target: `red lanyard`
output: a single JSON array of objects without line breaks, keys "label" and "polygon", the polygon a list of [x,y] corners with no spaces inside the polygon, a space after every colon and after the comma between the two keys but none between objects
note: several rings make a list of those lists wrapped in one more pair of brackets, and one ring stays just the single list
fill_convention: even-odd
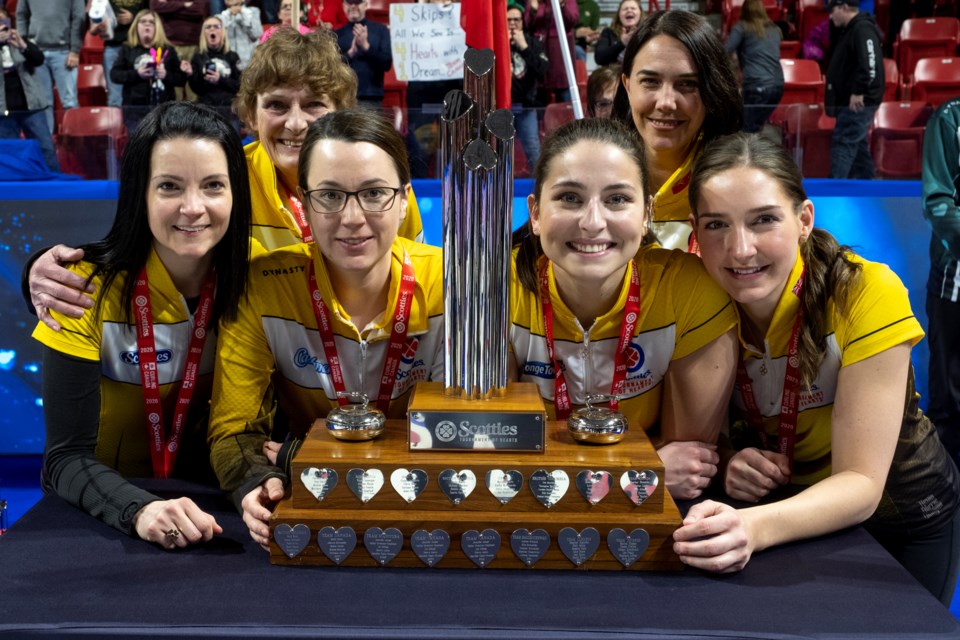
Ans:
[{"label": "red lanyard", "polygon": [[313,238],[304,207],[300,199],[293,194],[289,192],[288,197],[294,219],[301,233],[303,243],[312,242]]},{"label": "red lanyard", "polygon": [[170,478],[182,438],[184,425],[194,390],[213,305],[215,280],[212,273],[202,288],[199,305],[194,315],[193,330],[174,413],[169,439],[165,440],[165,431],[161,399],[149,288],[146,268],[144,267],[136,280],[134,290],[134,305],[137,329],[138,356],[146,415],[150,437],[150,448],[155,478]]},{"label": "red lanyard", "polygon": [[[782,395],[780,420],[778,428],[778,437],[777,450],[786,456],[792,469],[798,411],[800,383],[798,350],[800,333],[804,316],[802,308],[798,311],[792,330],[788,346],[785,374]],[[752,382],[747,373],[743,360],[738,363],[737,381],[748,415],[748,421],[757,430],[766,446],[767,439],[764,427],[763,417],[759,409],[752,386]],[[799,298],[803,288],[804,275],[802,272],[792,292]]]},{"label": "red lanyard", "polygon": [[[630,342],[640,314],[640,282],[636,264],[631,261],[631,276],[615,359],[615,364],[610,394],[610,408],[615,411],[618,409],[618,399],[622,393],[626,378],[627,360],[626,356],[630,346]],[[554,347],[553,316],[552,304],[550,295],[548,269],[550,262],[545,262],[539,273],[541,298],[544,315],[547,351],[553,365],[555,374],[555,390],[554,405],[557,420],[565,420],[571,412],[571,403],[563,370],[556,358]]]},{"label": "red lanyard", "polygon": [[[413,265],[405,250],[398,298],[392,318],[392,331],[384,363],[377,403],[378,409],[387,414],[396,380],[396,376],[405,343],[411,309],[411,304],[416,282]],[[330,368],[331,379],[340,405],[349,404],[349,399],[343,395],[346,391],[328,310],[319,291],[316,279],[314,264],[311,260],[309,271],[309,280],[314,309],[326,359]]]}]

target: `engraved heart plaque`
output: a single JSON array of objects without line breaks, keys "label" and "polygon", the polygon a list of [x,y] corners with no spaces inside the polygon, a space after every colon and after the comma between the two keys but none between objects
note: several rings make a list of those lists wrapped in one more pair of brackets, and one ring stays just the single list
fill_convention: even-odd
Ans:
[{"label": "engraved heart plaque", "polygon": [[537,529],[532,532],[524,528],[513,530],[510,538],[511,548],[516,556],[530,568],[538,561],[539,561],[548,549],[551,541],[548,533],[542,529]]},{"label": "engraved heart plaque", "polygon": [[293,558],[301,553],[306,547],[310,539],[310,530],[308,526],[304,524],[298,524],[292,527],[287,524],[279,524],[274,529],[273,537],[280,548],[289,558]]},{"label": "engraved heart plaque", "polygon": [[325,497],[336,485],[338,481],[338,475],[335,470],[327,468],[321,468],[311,467],[304,470],[301,475],[301,481],[308,490],[318,501],[322,501]]},{"label": "engraved heart plaque", "polygon": [[401,550],[403,543],[403,535],[400,530],[393,527],[383,530],[378,527],[371,527],[364,532],[364,545],[371,557],[382,565],[389,563]]},{"label": "engraved heart plaque", "polygon": [[384,483],[384,478],[383,474],[379,469],[373,468],[364,470],[360,468],[351,468],[346,475],[346,482],[348,487],[354,495],[364,503],[368,502],[377,495]]},{"label": "engraved heart plaque", "polygon": [[613,484],[613,478],[611,474],[605,471],[601,471],[583,470],[578,473],[575,482],[578,491],[581,495],[589,504],[594,505],[598,504],[609,492]]},{"label": "engraved heart plaque", "polygon": [[651,470],[637,471],[633,470],[629,470],[622,475],[620,481],[621,488],[628,497],[634,504],[639,506],[651,496],[655,491],[659,482],[657,474]]},{"label": "engraved heart plaque", "polygon": [[438,481],[441,491],[456,505],[469,496],[476,487],[476,476],[473,471],[468,469],[462,470],[459,473],[453,469],[448,469],[441,472],[438,477]]},{"label": "engraved heart plaque", "polygon": [[323,553],[332,561],[339,566],[352,552],[356,545],[357,539],[355,531],[350,526],[344,526],[337,529],[331,526],[324,526],[318,533],[317,539],[318,545]]},{"label": "engraved heart plaque", "polygon": [[419,559],[429,567],[432,567],[445,556],[449,548],[450,542],[450,537],[448,533],[441,529],[436,529],[431,532],[426,530],[417,530],[411,536],[411,547]]},{"label": "engraved heart plaque", "polygon": [[648,548],[650,539],[648,532],[641,528],[634,529],[628,535],[622,528],[614,528],[608,533],[607,542],[611,552],[624,567],[628,568],[642,556]]},{"label": "engraved heart plaque", "polygon": [[484,529],[482,533],[475,530],[469,530],[463,533],[461,537],[461,548],[465,555],[477,565],[482,568],[486,566],[494,559],[498,552],[501,544],[501,538],[498,532],[492,529]]},{"label": "engraved heart plaque", "polygon": [[572,528],[566,526],[558,533],[558,545],[566,557],[576,566],[580,566],[597,552],[600,542],[600,534],[594,527],[588,527],[579,532]]},{"label": "engraved heart plaque", "polygon": [[567,492],[570,483],[569,478],[565,471],[561,470],[555,470],[551,472],[541,469],[534,472],[530,478],[530,489],[536,499],[547,508],[549,508],[556,504]]},{"label": "engraved heart plaque", "polygon": [[523,475],[518,471],[514,470],[508,471],[504,471],[500,469],[493,469],[488,471],[485,477],[485,481],[488,489],[495,498],[502,504],[506,504],[518,494],[523,484]]},{"label": "engraved heart plaque", "polygon": [[404,468],[400,468],[393,471],[391,475],[391,484],[397,493],[410,504],[418,497],[425,487],[427,483],[428,477],[425,471],[418,469],[408,470]]}]

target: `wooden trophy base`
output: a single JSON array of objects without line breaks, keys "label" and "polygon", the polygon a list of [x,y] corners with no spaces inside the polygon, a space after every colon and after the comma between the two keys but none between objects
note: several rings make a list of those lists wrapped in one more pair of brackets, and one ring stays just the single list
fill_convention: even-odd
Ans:
[{"label": "wooden trophy base", "polygon": [[[619,444],[602,446],[576,443],[562,422],[547,423],[544,453],[485,451],[409,451],[404,421],[389,421],[382,437],[368,442],[336,441],[318,420],[292,464],[290,493],[278,506],[271,520],[271,563],[287,565],[322,565],[461,568],[467,567],[620,570],[680,570],[683,566],[672,550],[672,533],[682,522],[676,506],[665,487],[663,465],[645,433],[631,430]],[[491,529],[499,535],[499,545],[491,556],[478,553],[477,534],[493,546]],[[449,537],[449,547],[436,551],[444,531]],[[508,476],[523,481],[504,484]],[[530,531],[542,547],[531,543]],[[324,538],[327,549],[322,551],[319,538]],[[569,481],[565,493],[557,488]]]}]

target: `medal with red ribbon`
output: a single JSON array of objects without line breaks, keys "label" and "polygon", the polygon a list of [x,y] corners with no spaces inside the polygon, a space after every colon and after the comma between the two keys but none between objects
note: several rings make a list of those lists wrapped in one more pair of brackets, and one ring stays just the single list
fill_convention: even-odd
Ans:
[{"label": "medal with red ribbon", "polygon": [[[773,449],[786,456],[792,469],[796,432],[800,386],[801,382],[799,372],[799,336],[803,323],[804,314],[802,308],[797,313],[792,329],[788,345],[786,367],[782,394],[780,419],[778,427],[777,445],[775,449],[769,445],[762,416],[743,359],[738,363],[737,380],[747,413],[747,419],[751,426],[758,432],[765,447]],[[799,299],[803,288],[804,273],[802,272],[792,291]]]},{"label": "medal with red ribbon", "polygon": [[[626,380],[627,356],[634,330],[638,321],[641,307],[640,294],[640,280],[635,262],[631,261],[630,265],[631,271],[627,300],[625,304],[615,359],[615,364],[610,394],[610,408],[614,411],[618,411],[618,400],[622,393]],[[571,411],[571,403],[563,371],[556,357],[554,346],[553,314],[549,283],[549,262],[545,262],[539,273],[540,291],[545,323],[545,336],[548,355],[554,367],[555,379],[555,389],[554,406],[557,420],[566,420]]]},{"label": "medal with red ribbon", "polygon": [[138,356],[150,442],[151,459],[155,478],[170,478],[182,438],[187,415],[196,384],[200,360],[207,335],[208,324],[212,313],[215,288],[215,278],[212,272],[202,288],[199,304],[194,316],[193,329],[169,435],[167,439],[160,394],[160,386],[147,272],[144,266],[135,282],[133,299],[137,334]]},{"label": "medal with red ribbon", "polygon": [[[397,303],[391,318],[392,324],[390,341],[388,345],[381,377],[376,407],[386,415],[388,410],[396,380],[396,375],[404,349],[416,280],[412,262],[405,250]],[[346,405],[350,402],[347,394],[328,309],[318,288],[313,260],[309,268],[309,277],[311,296],[326,359],[330,368],[331,379],[340,405]]]},{"label": "medal with red ribbon", "polygon": [[305,209],[301,200],[292,193],[288,193],[288,198],[291,208],[291,212],[298,227],[301,233],[302,241],[306,243],[312,242],[313,238],[311,229],[309,225]]}]

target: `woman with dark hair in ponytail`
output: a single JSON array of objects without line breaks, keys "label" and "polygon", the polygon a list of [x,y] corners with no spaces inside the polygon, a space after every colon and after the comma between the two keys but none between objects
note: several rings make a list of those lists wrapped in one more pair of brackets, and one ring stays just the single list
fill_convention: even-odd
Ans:
[{"label": "woman with dark hair in ponytail", "polygon": [[956,584],[960,546],[960,477],[928,418],[919,410],[910,361],[911,348],[924,334],[911,310],[905,287],[887,266],[862,259],[823,230],[814,228],[814,207],[804,192],[801,173],[783,147],[757,136],[737,134],[710,143],[694,166],[690,195],[697,237],[707,270],[734,300],[740,315],[741,355],[734,405],[744,419],[731,428],[732,452],[721,456],[725,491],[732,498],[757,504],[783,485],[795,485],[784,500],[738,510],[710,501],[693,506],[674,536],[674,549],[688,565],[726,573],[742,569],[756,550],[861,524],[929,590],[948,606]]}]

